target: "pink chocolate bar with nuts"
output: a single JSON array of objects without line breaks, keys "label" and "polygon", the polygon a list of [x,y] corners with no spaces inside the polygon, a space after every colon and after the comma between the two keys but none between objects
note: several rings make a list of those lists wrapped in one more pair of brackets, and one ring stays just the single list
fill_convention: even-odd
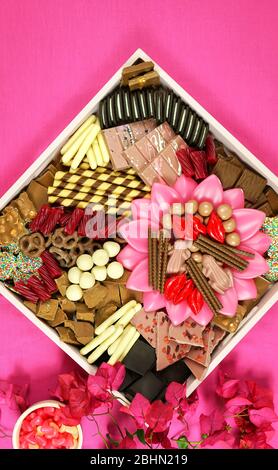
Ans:
[{"label": "pink chocolate bar with nuts", "polygon": [[157,312],[146,312],[142,309],[134,315],[133,319],[132,317],[131,323],[137,330],[148,342],[152,347],[156,348],[157,330]]}]

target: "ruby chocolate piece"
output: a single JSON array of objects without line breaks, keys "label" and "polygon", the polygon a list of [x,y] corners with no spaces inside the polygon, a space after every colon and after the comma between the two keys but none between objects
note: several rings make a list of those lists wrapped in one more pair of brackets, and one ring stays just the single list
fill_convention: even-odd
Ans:
[{"label": "ruby chocolate piece", "polygon": [[204,346],[203,348],[199,347],[191,347],[190,351],[186,355],[186,357],[206,367],[209,365],[210,361],[210,356],[212,348],[212,344],[214,337],[214,332],[212,327],[208,326],[205,330],[203,334]]},{"label": "ruby chocolate piece", "polygon": [[168,335],[170,322],[167,315],[163,312],[157,312],[157,342],[156,353],[157,357],[156,368],[159,371],[164,369],[170,365],[176,362],[185,357],[189,350],[191,346],[183,344],[179,344],[169,339]]},{"label": "ruby chocolate piece", "polygon": [[204,326],[202,326],[197,323],[189,318],[179,325],[175,327],[172,323],[169,328],[169,338],[181,344],[187,344],[193,346],[197,346],[202,347],[204,346],[203,337],[202,335],[204,330]]},{"label": "ruby chocolate piece", "polygon": [[137,331],[143,336],[150,345],[154,348],[156,347],[156,338],[157,334],[156,330],[157,326],[156,312],[146,312],[143,308],[131,319],[131,324],[136,327]]},{"label": "ruby chocolate piece", "polygon": [[192,373],[196,378],[196,379],[200,381],[203,380],[207,370],[207,368],[200,364],[188,358],[185,358],[184,361],[185,365],[189,368]]},{"label": "ruby chocolate piece", "polygon": [[124,359],[123,362],[127,369],[128,369],[141,375],[144,375],[148,371],[154,366],[156,357],[154,348],[153,348],[148,344],[142,340],[138,339],[127,355]]},{"label": "ruby chocolate piece", "polygon": [[140,393],[144,396],[151,401],[155,399],[159,393],[163,390],[165,386],[163,382],[153,373],[149,371],[148,373],[135,382],[128,388],[127,387],[126,392],[127,397],[135,397],[136,393]]}]

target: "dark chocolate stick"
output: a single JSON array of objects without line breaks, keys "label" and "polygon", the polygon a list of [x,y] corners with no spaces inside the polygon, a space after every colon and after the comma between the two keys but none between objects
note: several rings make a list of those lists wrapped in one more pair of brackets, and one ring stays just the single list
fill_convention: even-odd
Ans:
[{"label": "dark chocolate stick", "polygon": [[229,251],[233,255],[240,255],[252,258],[254,258],[254,253],[248,252],[244,250],[238,249],[238,248],[226,245],[223,245],[204,236],[200,234],[198,238],[198,240],[203,240],[207,242],[210,242],[211,244],[212,245],[219,248],[220,249],[225,249],[225,252]]},{"label": "dark chocolate stick", "polygon": [[201,293],[205,292],[210,295],[209,296],[211,300],[211,303],[215,305],[216,308],[217,306],[217,311],[223,307],[221,303],[216,296],[212,288],[208,282],[208,281],[196,263],[191,259],[187,260],[187,264],[193,280],[197,278],[202,287],[202,289]]}]

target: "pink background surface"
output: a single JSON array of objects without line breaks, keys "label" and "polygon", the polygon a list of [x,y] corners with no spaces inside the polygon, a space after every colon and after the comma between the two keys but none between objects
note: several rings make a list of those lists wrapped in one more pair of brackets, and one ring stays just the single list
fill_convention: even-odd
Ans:
[{"label": "pink background surface", "polygon": [[[103,85],[136,48],[141,47],[265,164],[277,174],[278,44],[277,26],[278,20],[278,6],[276,0],[184,0],[138,0],[134,1],[118,0],[0,0],[0,94],[1,194],[12,184]],[[57,374],[78,367],[60,349],[4,299],[0,297],[1,344],[0,349],[0,379],[8,379],[20,383],[31,382],[30,403],[49,397],[49,389],[55,385]],[[278,411],[278,371],[276,359],[278,354],[278,318],[276,305],[259,323],[225,360],[222,367],[233,376],[253,377],[274,390],[276,406]],[[218,373],[214,373],[199,387],[207,412],[213,404],[210,397]],[[97,439],[91,437],[95,430],[86,424],[84,445],[91,448],[101,445]],[[11,442],[7,439],[0,442],[0,447],[9,447]],[[278,449],[278,431],[271,444]]]}]

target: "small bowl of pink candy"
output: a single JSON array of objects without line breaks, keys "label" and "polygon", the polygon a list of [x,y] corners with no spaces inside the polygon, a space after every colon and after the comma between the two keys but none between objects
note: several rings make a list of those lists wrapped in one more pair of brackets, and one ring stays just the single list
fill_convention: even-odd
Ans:
[{"label": "small bowl of pink candy", "polygon": [[63,419],[60,410],[63,405],[59,402],[54,400],[49,400],[36,403],[30,407],[20,416],[15,425],[13,431],[12,441],[14,449],[81,449],[83,440],[82,429],[80,425],[70,426],[63,424]]}]

